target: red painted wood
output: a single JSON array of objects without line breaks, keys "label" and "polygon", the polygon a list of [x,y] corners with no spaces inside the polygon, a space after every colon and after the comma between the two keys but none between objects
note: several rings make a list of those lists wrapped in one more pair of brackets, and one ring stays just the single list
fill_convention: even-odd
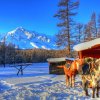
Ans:
[{"label": "red painted wood", "polygon": [[79,51],[79,57],[82,58],[91,57],[96,58],[100,58],[100,44],[98,45],[96,45],[91,48],[85,50]]}]

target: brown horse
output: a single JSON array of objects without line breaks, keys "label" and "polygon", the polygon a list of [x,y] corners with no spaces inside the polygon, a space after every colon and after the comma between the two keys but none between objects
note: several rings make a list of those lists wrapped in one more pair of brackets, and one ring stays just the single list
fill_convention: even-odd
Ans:
[{"label": "brown horse", "polygon": [[72,61],[66,61],[66,65],[58,66],[58,68],[63,68],[64,70],[65,75],[66,79],[66,86],[69,86],[74,87],[75,85],[75,77],[77,73],[80,69],[79,67],[81,63],[80,59]]}]

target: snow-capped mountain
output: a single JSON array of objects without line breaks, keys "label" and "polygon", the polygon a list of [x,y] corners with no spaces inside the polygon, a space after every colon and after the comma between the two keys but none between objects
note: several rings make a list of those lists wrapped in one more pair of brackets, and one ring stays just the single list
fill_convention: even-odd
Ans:
[{"label": "snow-capped mountain", "polygon": [[32,31],[27,30],[22,27],[20,27],[16,28],[16,29],[11,31],[6,34],[5,39],[5,40],[7,44],[11,43],[15,45],[17,47],[15,48],[26,49],[31,49],[35,48],[44,49],[56,49],[57,48],[55,44],[54,39],[53,38],[55,37],[48,36],[44,34],[42,34]]}]

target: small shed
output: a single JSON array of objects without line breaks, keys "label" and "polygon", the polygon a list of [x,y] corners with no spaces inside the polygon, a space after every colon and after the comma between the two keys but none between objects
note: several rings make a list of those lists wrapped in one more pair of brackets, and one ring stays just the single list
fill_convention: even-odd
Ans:
[{"label": "small shed", "polygon": [[77,45],[76,45],[72,48],[76,51],[78,51],[79,57],[80,59],[88,57],[99,58],[100,58],[100,38],[98,38],[87,42],[81,43]]},{"label": "small shed", "polygon": [[66,64],[67,61],[73,61],[75,59],[73,58],[61,57],[63,58],[48,58],[47,60],[49,64],[49,74],[58,74],[59,75],[64,74],[64,72],[63,68],[57,68],[57,66],[61,66]]}]

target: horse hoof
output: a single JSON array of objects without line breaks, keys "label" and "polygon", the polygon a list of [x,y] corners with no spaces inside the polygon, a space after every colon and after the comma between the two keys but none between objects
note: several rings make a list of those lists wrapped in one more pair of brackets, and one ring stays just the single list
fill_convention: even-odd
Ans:
[{"label": "horse hoof", "polygon": [[88,93],[86,96],[90,96]]},{"label": "horse hoof", "polygon": [[89,96],[91,96],[87,93],[84,95]]},{"label": "horse hoof", "polygon": [[99,94],[97,94],[96,95],[99,99]]},{"label": "horse hoof", "polygon": [[95,96],[92,96],[92,98],[95,98]]},{"label": "horse hoof", "polygon": [[66,87],[69,87],[69,85],[66,85]]}]

